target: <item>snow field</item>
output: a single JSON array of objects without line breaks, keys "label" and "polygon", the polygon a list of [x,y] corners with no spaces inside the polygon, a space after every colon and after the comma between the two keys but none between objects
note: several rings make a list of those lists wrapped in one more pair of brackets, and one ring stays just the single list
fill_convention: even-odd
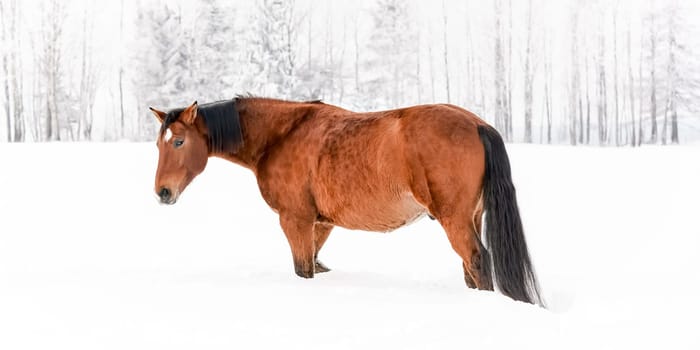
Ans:
[{"label": "snow field", "polygon": [[700,147],[584,148],[508,145],[529,247],[550,310],[513,301],[497,293],[468,290],[463,282],[460,262],[439,225],[428,218],[389,234],[334,229],[319,258],[333,270],[308,281],[295,277],[289,250],[275,215],[259,196],[254,177],[248,170],[215,158],[175,206],[158,206],[152,188],[158,152],[152,143],[0,144],[0,338],[0,349],[138,349],[323,348],[342,349],[377,348],[446,349],[456,348],[597,349],[643,348],[698,349],[700,342],[697,332],[700,288],[697,211]]}]

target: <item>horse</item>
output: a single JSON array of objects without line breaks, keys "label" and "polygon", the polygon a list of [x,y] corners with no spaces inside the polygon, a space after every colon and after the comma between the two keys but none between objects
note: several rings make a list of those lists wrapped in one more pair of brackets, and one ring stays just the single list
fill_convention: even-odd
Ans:
[{"label": "horse", "polygon": [[[446,233],[453,249],[461,257],[465,283],[470,288],[494,291],[494,281],[501,293],[515,300],[544,306],[527,247],[512,180],[509,160],[503,140],[496,130],[473,113],[454,105],[446,104],[421,105],[385,111],[358,113],[318,101],[297,102],[249,96],[239,96],[233,99],[198,105],[196,101],[187,107],[163,112],[149,107],[161,125],[156,141],[159,151],[154,190],[161,204],[174,204],[191,181],[205,169],[209,157],[219,157],[250,169],[256,177],[262,197],[279,217],[279,223],[289,243],[296,275],[313,279],[314,274],[331,271],[317,257],[334,226],[355,230],[389,232],[427,215],[437,220]],[[482,224],[487,248],[481,241]]]}]

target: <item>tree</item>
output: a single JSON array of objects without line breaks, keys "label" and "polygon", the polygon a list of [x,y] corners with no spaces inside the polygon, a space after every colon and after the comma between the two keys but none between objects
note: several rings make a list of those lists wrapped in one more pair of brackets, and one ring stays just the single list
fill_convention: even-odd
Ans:
[{"label": "tree", "polygon": [[19,28],[23,22],[20,17],[20,7],[15,0],[10,0],[0,3],[0,38],[0,71],[4,77],[2,85],[6,130],[6,138],[8,142],[21,142],[25,140],[25,132],[23,84],[23,78],[22,57],[20,49],[20,39],[22,32]]},{"label": "tree", "polygon": [[[124,61],[124,53],[122,49],[119,54],[118,80],[119,108],[120,134],[120,138],[125,138],[125,112],[124,89],[124,83],[125,69],[123,59]],[[124,15],[125,17],[124,8],[124,0],[120,0],[119,25],[119,29],[120,47],[124,47]]]},{"label": "tree", "polygon": [[[676,0],[673,0],[665,3],[664,7],[660,9],[662,20],[667,24],[663,27],[666,33],[659,33],[663,36],[665,55],[664,69],[665,77],[665,97],[664,120],[662,130],[662,141],[665,145],[669,136],[670,142],[675,144],[679,143],[679,134],[678,125],[679,113],[692,113],[699,96],[698,89],[700,85],[700,73],[696,68],[698,63],[690,57],[697,57],[692,51],[694,47],[688,42],[689,38],[683,36],[682,33],[690,33],[681,29],[689,27],[684,14],[690,12],[683,8],[682,4]],[[670,124],[670,135],[669,134],[669,122]]]},{"label": "tree", "polygon": [[[186,103],[196,95],[191,88],[194,84],[191,75],[191,59],[181,17],[179,10],[165,4],[140,9],[136,22],[140,33],[146,34],[139,38],[133,59],[136,73],[133,83],[137,92],[139,109],[143,123],[139,123],[139,132],[154,129],[154,118],[143,108],[149,106],[160,106],[164,108],[176,107]],[[140,134],[138,138],[142,138],[146,135]]]},{"label": "tree", "polygon": [[415,61],[416,57],[405,49],[412,47],[416,39],[416,33],[410,21],[408,4],[404,1],[398,0],[376,0],[375,9],[372,13],[372,29],[367,47],[367,52],[363,65],[365,72],[365,79],[363,83],[362,93],[366,100],[368,109],[395,107],[402,105],[407,101],[411,100],[413,89],[405,88],[417,83],[417,79],[412,68],[416,66]]},{"label": "tree", "polygon": [[607,104],[606,71],[605,62],[606,62],[605,45],[605,35],[602,24],[603,20],[601,18],[601,23],[599,23],[598,36],[597,74],[597,89],[598,97],[597,102],[598,124],[598,139],[600,146],[608,143],[608,132],[607,125],[608,125]]},{"label": "tree", "polygon": [[532,45],[533,30],[532,27],[532,0],[528,0],[527,4],[526,23],[526,32],[524,74],[524,142],[528,143],[532,143],[532,113],[533,97],[534,69],[532,59],[533,54]]},{"label": "tree", "polygon": [[[91,140],[93,121],[93,106],[95,101],[97,80],[96,75],[96,69],[94,57],[94,52],[92,47],[94,27],[91,5],[85,4],[82,25],[81,52],[81,64],[79,94],[78,138],[86,140]],[[122,119],[122,131],[123,129],[123,117]]]},{"label": "tree", "polygon": [[613,56],[613,72],[614,102],[615,145],[620,147],[620,139],[621,135],[620,128],[620,114],[619,101],[620,97],[619,90],[619,82],[618,47],[617,43],[618,29],[617,23],[618,15],[618,4],[615,4],[613,8]]},{"label": "tree", "polygon": [[629,20],[627,21],[626,40],[627,61],[628,73],[627,71],[628,79],[628,84],[627,88],[629,95],[629,110],[631,122],[631,132],[630,136],[631,138],[630,142],[633,147],[636,146],[637,140],[636,133],[635,102],[635,95],[634,93],[635,89],[634,78],[632,68],[633,63],[632,59],[631,38],[631,25]]},{"label": "tree", "polygon": [[580,109],[580,86],[579,53],[579,41],[578,37],[579,23],[579,7],[573,7],[570,12],[571,34],[571,71],[569,93],[569,106],[568,115],[569,140],[572,145],[577,145],[577,119]]},{"label": "tree", "polygon": [[507,117],[507,91],[505,65],[505,51],[503,47],[503,29],[501,15],[502,17],[502,7],[501,0],[495,0],[494,3],[495,34],[494,39],[494,76],[495,98],[495,127],[505,136],[506,140],[509,140],[506,133],[507,127],[506,121]]},{"label": "tree", "polygon": [[447,28],[447,12],[445,6],[445,0],[442,1],[443,17],[443,55],[444,61],[445,83],[446,93],[447,99],[447,103],[451,103],[450,84],[448,55]]},{"label": "tree", "polygon": [[299,28],[299,23],[294,13],[294,2],[290,0],[285,1],[273,0],[262,0],[257,3],[257,7],[250,26],[248,49],[250,53],[250,60],[254,68],[249,75],[248,84],[261,94],[293,99],[297,97],[296,89],[299,83],[297,59],[295,50]]},{"label": "tree", "polygon": [[62,44],[65,14],[65,6],[57,0],[52,0],[42,9],[42,19],[40,32],[41,36],[40,42],[41,46],[37,58],[42,77],[44,90],[43,106],[45,115],[44,130],[41,140],[57,141],[61,140],[61,132],[63,128],[67,128],[61,120],[63,104],[68,98],[67,88],[64,80],[65,68],[62,61],[63,57]]},{"label": "tree", "polygon": [[[8,142],[12,141],[12,130],[11,132],[12,125],[10,107],[11,102],[10,97],[10,79],[8,78],[10,74],[9,69],[9,53],[7,49],[6,41],[8,40],[8,29],[4,20],[0,25],[0,50],[0,54],[2,62],[2,71],[5,77],[3,84],[4,107],[6,118],[6,124],[7,140]],[[5,15],[5,9],[3,3],[0,3],[0,18],[5,18],[10,17]]]},{"label": "tree", "polygon": [[241,73],[240,64],[241,59],[237,56],[238,48],[239,34],[235,27],[236,16],[234,8],[225,2],[217,0],[201,0],[201,11],[196,17],[191,41],[188,44],[191,49],[192,65],[191,65],[193,81],[189,82],[198,99],[205,101],[215,101],[231,97],[235,94],[236,78]]},{"label": "tree", "polygon": [[657,98],[656,61],[657,39],[656,29],[655,10],[652,9],[649,19],[650,25],[648,26],[649,30],[649,56],[650,92],[650,102],[651,124],[650,136],[649,143],[657,143]]},{"label": "tree", "polygon": [[[551,36],[550,38],[551,33],[550,28],[545,28],[543,34],[544,40],[542,40],[543,64],[543,93],[544,101],[543,101],[545,112],[543,117],[545,120],[540,124],[544,127],[546,123],[546,143],[551,145],[552,141],[552,127],[553,123],[552,116],[553,111],[552,102],[552,84],[553,86],[552,77],[552,49],[550,44]],[[540,142],[545,142],[543,139],[544,132],[540,132]]]}]

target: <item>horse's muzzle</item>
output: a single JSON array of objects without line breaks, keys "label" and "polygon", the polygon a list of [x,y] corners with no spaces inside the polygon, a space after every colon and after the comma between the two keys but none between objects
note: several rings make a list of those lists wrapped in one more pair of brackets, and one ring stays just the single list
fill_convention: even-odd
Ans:
[{"label": "horse's muzzle", "polygon": [[176,201],[176,197],[174,197],[172,191],[165,187],[162,187],[158,193],[158,196],[162,204],[174,204]]}]

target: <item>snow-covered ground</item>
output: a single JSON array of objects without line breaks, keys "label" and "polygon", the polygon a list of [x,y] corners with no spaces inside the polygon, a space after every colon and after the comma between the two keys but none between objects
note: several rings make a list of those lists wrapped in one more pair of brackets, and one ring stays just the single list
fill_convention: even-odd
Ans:
[{"label": "snow-covered ground", "polygon": [[425,219],[389,234],[382,234],[335,229],[321,254],[321,260],[334,270],[307,281],[294,276],[290,252],[275,215],[260,197],[251,172],[215,158],[175,206],[159,206],[151,190],[158,153],[154,144],[60,144],[0,144],[0,349],[315,349],[415,348],[434,349],[661,349],[700,349],[700,251],[700,146],[646,147],[638,149],[582,148],[511,145],[509,150],[530,249],[550,310],[512,301],[500,294],[466,289],[459,260],[437,222]]}]

